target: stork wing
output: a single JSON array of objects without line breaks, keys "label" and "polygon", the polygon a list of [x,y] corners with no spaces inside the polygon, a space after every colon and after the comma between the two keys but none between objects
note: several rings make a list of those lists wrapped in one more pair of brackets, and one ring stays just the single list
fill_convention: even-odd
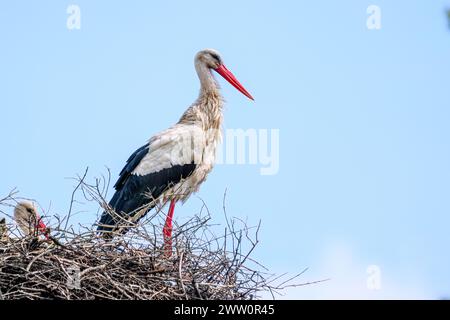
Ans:
[{"label": "stork wing", "polygon": [[121,171],[119,175],[119,178],[113,187],[117,190],[121,190],[124,185],[126,181],[135,168],[139,165],[140,162],[145,156],[149,151],[149,143],[148,143],[138,149],[131,155],[127,161],[125,166]]},{"label": "stork wing", "polygon": [[[200,128],[193,126],[185,126],[177,125],[152,138],[148,143],[135,151],[130,157],[121,172],[118,180],[115,185],[116,192],[109,203],[110,207],[118,214],[123,217],[133,217],[140,208],[153,202],[160,197],[162,193],[172,186],[191,175],[202,154],[202,145],[203,134]],[[106,210],[102,215],[99,224],[99,230],[109,230],[108,226],[116,225],[115,219]]]}]

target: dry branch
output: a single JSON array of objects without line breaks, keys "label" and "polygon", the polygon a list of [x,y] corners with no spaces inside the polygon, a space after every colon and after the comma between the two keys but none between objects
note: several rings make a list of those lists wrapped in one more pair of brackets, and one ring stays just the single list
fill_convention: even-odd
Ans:
[{"label": "dry branch", "polygon": [[[275,293],[290,285],[295,278],[280,282],[282,286],[277,286],[274,281],[279,279],[267,273],[262,266],[250,257],[258,243],[258,234],[260,224],[250,229],[243,221],[228,218],[225,213],[227,226],[224,233],[217,235],[213,232],[208,209],[205,215],[202,211],[182,225],[175,226],[173,240],[175,253],[169,258],[164,250],[162,234],[163,221],[162,212],[156,212],[130,230],[126,235],[118,235],[111,240],[105,240],[98,236],[93,228],[81,227],[79,232],[68,222],[72,216],[77,193],[81,193],[86,201],[95,201],[103,208],[107,208],[104,198],[105,187],[109,182],[108,176],[97,180],[93,186],[85,182],[87,171],[78,180],[73,194],[68,215],[62,218],[56,217],[57,222],[51,227],[52,237],[48,240],[31,237],[22,237],[18,231],[9,224],[8,234],[11,236],[0,241],[0,299],[205,299],[255,299],[264,291]],[[14,191],[0,200],[0,207],[12,207],[16,201],[16,192]]]}]

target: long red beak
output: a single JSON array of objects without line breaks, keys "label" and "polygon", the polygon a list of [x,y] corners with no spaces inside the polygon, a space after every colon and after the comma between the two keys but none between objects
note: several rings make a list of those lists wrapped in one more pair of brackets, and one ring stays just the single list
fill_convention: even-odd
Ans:
[{"label": "long red beak", "polygon": [[249,92],[245,89],[231,72],[226,68],[224,64],[223,64],[218,67],[219,68],[213,69],[218,73],[232,85],[238,90],[250,99],[254,101],[254,99]]}]

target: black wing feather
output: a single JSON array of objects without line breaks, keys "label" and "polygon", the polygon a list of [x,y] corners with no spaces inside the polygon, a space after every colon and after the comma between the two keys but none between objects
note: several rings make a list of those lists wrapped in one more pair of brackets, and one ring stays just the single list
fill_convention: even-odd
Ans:
[{"label": "black wing feather", "polygon": [[[109,203],[110,207],[119,215],[123,217],[128,216],[132,217],[140,208],[151,203],[153,199],[157,199],[167,188],[190,176],[195,169],[196,165],[194,163],[178,165],[145,175],[137,175],[131,174],[140,162],[149,151],[149,145],[147,144],[135,151],[127,161],[127,163],[120,173],[119,179],[114,186],[116,191]],[[106,210],[101,217],[98,228],[99,231],[112,231],[117,222]],[[148,210],[152,209],[151,205]]]},{"label": "black wing feather", "polygon": [[148,152],[149,147],[148,143],[138,149],[131,155],[127,161],[125,166],[121,171],[119,175],[119,178],[115,184],[114,187],[116,190],[120,190],[131,173],[138,165]]}]

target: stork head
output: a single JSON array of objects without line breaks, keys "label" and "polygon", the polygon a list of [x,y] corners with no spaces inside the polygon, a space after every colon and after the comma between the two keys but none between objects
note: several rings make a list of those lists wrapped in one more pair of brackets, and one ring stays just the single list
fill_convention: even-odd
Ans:
[{"label": "stork head", "polygon": [[217,72],[219,74],[239,91],[251,100],[255,100],[251,95],[242,85],[231,72],[226,68],[220,55],[216,50],[212,49],[206,49],[197,53],[195,60],[196,65],[202,65]]},{"label": "stork head", "polygon": [[199,62],[205,64],[208,68],[213,69],[220,67],[220,65],[224,63],[223,62],[219,52],[213,49],[205,49],[203,50],[198,52],[195,58],[196,62]]},{"label": "stork head", "polygon": [[14,213],[14,217],[16,222],[24,234],[28,236],[35,235],[42,233],[47,236],[48,230],[46,226],[43,222],[36,209],[34,204],[30,202],[20,202],[15,208]]}]

